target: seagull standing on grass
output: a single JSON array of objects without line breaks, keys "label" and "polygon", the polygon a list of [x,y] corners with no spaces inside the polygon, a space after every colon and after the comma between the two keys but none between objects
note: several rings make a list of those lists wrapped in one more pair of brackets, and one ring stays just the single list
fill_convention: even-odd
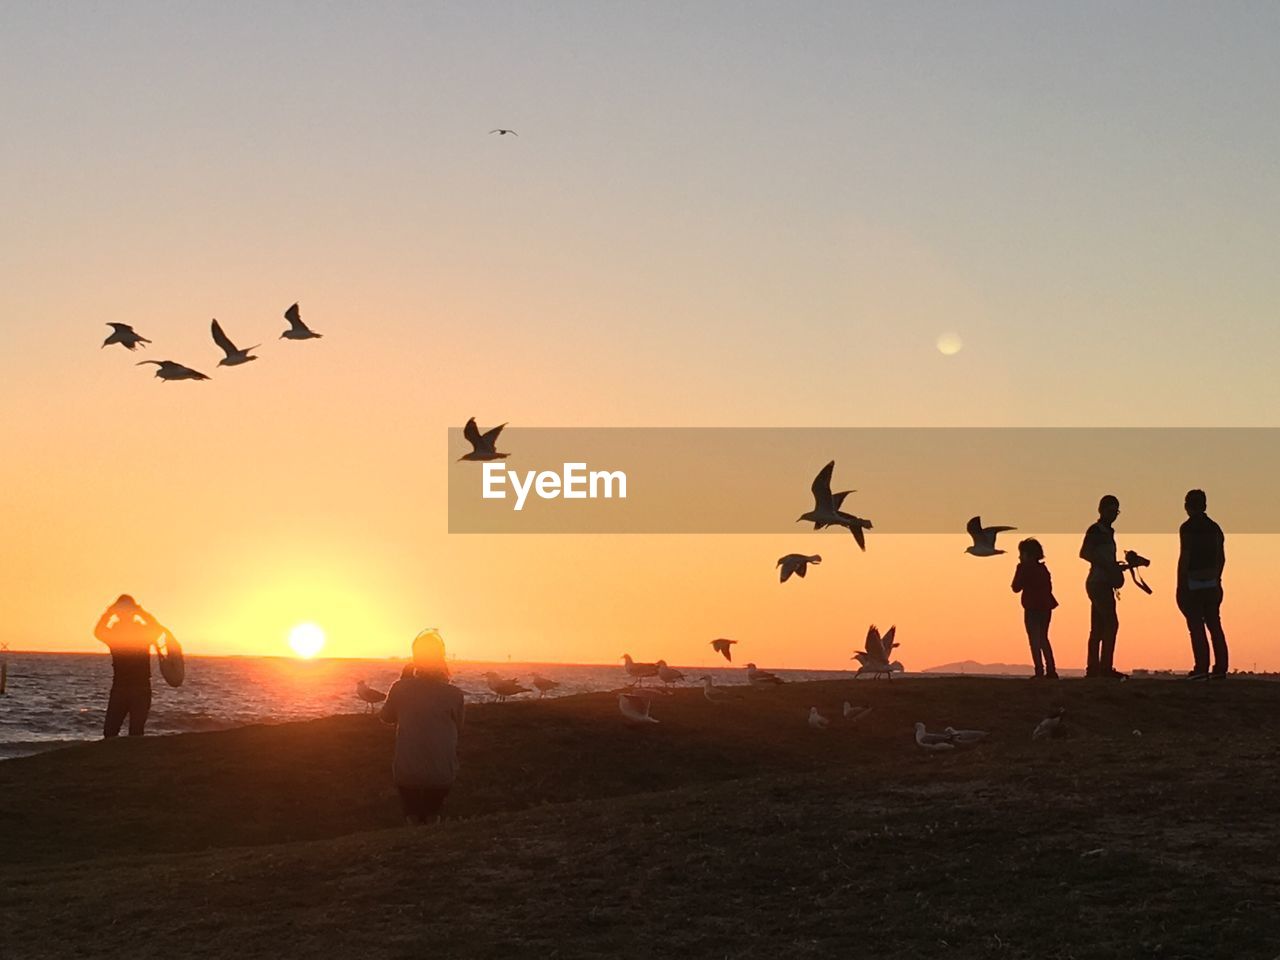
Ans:
[{"label": "seagull standing on grass", "polygon": [[636,663],[628,653],[622,656],[627,674],[633,678],[633,685],[642,684],[644,678],[655,677],[659,675],[658,663]]},{"label": "seagull standing on grass", "polygon": [[825,717],[820,714],[816,706],[810,708],[808,716],[808,725],[814,729],[826,729],[829,725],[830,721]]},{"label": "seagull standing on grass", "polygon": [[193,380],[209,380],[208,376],[193,369],[176,362],[167,360],[161,361],[149,360],[140,362],[136,365],[154,364],[158,367],[154,375],[164,381]]},{"label": "seagull standing on grass", "polygon": [[854,679],[866,672],[870,673],[874,677],[884,675],[891,680],[893,672],[901,672],[905,669],[899,660],[889,661],[892,649],[898,646],[895,640],[896,626],[891,626],[882,638],[876,626],[870,625],[863,651],[856,652],[852,658],[861,663]]},{"label": "seagull standing on grass", "polygon": [[1055,712],[1042,719],[1033,730],[1032,739],[1036,741],[1047,738],[1054,739],[1059,739],[1067,736],[1067,727],[1064,720],[1065,708],[1060,706]]},{"label": "seagull standing on grass", "polygon": [[489,689],[498,696],[499,702],[504,702],[509,697],[526,692],[531,692],[530,688],[524,687],[515,678],[505,679],[490,671],[481,675],[486,679]]},{"label": "seagull standing on grass", "polygon": [[376,704],[380,703],[386,700],[386,694],[368,686],[364,680],[359,680],[356,685],[356,696],[366,704],[366,713],[370,712]]},{"label": "seagull standing on grass", "polygon": [[746,668],[748,680],[751,685],[757,687],[765,687],[781,685],[785,682],[781,678],[770,672],[759,669],[754,663],[747,663]]},{"label": "seagull standing on grass", "polygon": [[715,652],[722,654],[727,661],[732,662],[731,649],[731,645],[736,644],[736,640],[723,638],[719,638],[709,642]]},{"label": "seagull standing on grass", "polygon": [[650,715],[651,699],[637,693],[624,693],[619,694],[618,698],[619,708],[622,715],[627,721],[638,724],[649,723],[658,723],[659,721]]},{"label": "seagull standing on grass", "polygon": [[952,742],[958,745],[967,745],[980,742],[988,737],[989,733],[986,731],[966,729],[957,729],[949,726],[945,728],[944,733],[952,739]]},{"label": "seagull standing on grass", "polygon": [[920,721],[914,724],[915,734],[915,740],[918,746],[924,749],[937,752],[951,750],[955,748],[952,737],[948,734],[928,733],[924,724]]},{"label": "seagull standing on grass", "polygon": [[226,356],[219,362],[218,366],[237,366],[258,359],[256,356],[251,355],[251,351],[261,345],[256,345],[243,349],[237,348],[225,333],[217,320],[213,319],[211,325],[212,338]]},{"label": "seagull standing on grass", "polygon": [[534,686],[539,692],[539,698],[541,698],[548,692],[560,686],[558,682],[535,673],[532,676],[532,682]]},{"label": "seagull standing on grass", "polygon": [[872,707],[868,706],[860,706],[854,707],[848,701],[844,701],[842,705],[842,713],[844,718],[852,723],[856,723],[860,721],[872,711]]},{"label": "seagull standing on grass", "polygon": [[471,417],[467,422],[463,431],[465,439],[471,444],[473,450],[459,458],[459,461],[492,461],[506,458],[510,454],[496,452],[496,445],[499,434],[507,424],[504,423],[482,434],[476,424],[475,418]]},{"label": "seagull standing on grass", "polygon": [[999,526],[983,527],[980,516],[974,516],[968,521],[966,529],[973,541],[972,546],[966,548],[965,552],[978,557],[986,557],[1004,554],[1006,551],[995,547],[997,533],[1016,530],[1014,526]]},{"label": "seagull standing on grass", "polygon": [[833,459],[816,476],[811,486],[811,491],[814,498],[814,508],[800,516],[797,521],[813,521],[815,530],[828,526],[841,526],[849,529],[861,550],[866,551],[864,530],[872,528],[872,522],[842,511],[840,507],[849,490],[833,495],[831,488],[831,481],[835,463]]},{"label": "seagull standing on grass", "polygon": [[285,311],[284,318],[288,321],[290,328],[281,334],[280,338],[295,340],[304,340],[323,337],[323,335],[313,331],[301,320],[299,304],[295,303]]},{"label": "seagull standing on grass", "polygon": [[680,682],[686,679],[686,675],[668,665],[665,660],[661,659],[656,662],[659,678],[664,685],[668,685]]},{"label": "seagull standing on grass", "polygon": [[713,680],[709,675],[704,675],[699,678],[704,690],[704,697],[709,701],[713,703],[722,703],[728,700],[737,699],[741,699],[741,695],[737,693],[731,693],[726,691],[722,688],[715,687]]},{"label": "seagull standing on grass", "polygon": [[114,331],[103,341],[102,349],[109,345],[118,343],[132,351],[139,345],[153,342],[136,333],[130,325],[122,323],[107,323]]},{"label": "seagull standing on grass", "polygon": [[792,553],[784,556],[778,560],[776,566],[780,567],[780,582],[785,583],[793,574],[801,578],[806,576],[808,564],[819,565],[822,559],[820,555],[804,555]]}]

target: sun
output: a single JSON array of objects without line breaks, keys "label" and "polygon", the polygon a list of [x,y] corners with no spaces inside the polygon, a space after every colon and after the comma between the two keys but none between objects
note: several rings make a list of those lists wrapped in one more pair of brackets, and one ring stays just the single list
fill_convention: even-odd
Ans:
[{"label": "sun", "polygon": [[325,634],[323,629],[314,623],[302,623],[292,628],[289,633],[288,640],[289,645],[298,656],[305,659],[309,659],[317,655],[323,648],[325,644]]}]

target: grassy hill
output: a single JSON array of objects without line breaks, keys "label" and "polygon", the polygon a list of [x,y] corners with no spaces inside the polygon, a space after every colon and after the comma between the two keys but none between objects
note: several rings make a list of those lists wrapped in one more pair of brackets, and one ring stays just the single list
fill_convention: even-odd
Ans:
[{"label": "grassy hill", "polygon": [[[959,678],[795,684],[717,706],[691,690],[654,702],[658,726],[624,727],[610,694],[472,707],[464,737],[463,773],[442,826],[403,828],[389,780],[391,730],[363,716],[163,738],[95,743],[0,764],[0,957],[511,957],[730,957],[1273,958],[1280,954],[1280,840],[1272,814],[1280,800],[1280,686],[1260,681],[1063,683]],[[914,747],[911,723],[991,729],[992,739],[969,750],[933,755]],[[814,732],[803,719],[812,704],[835,719],[844,698],[875,707],[863,722]],[[1074,736],[1064,741],[1030,741],[1035,721],[1057,703],[1066,705]]]}]

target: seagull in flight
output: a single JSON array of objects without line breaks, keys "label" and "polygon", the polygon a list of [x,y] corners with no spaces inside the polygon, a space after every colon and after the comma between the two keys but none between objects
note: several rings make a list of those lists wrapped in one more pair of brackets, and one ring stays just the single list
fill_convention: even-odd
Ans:
[{"label": "seagull in flight", "polygon": [[513,129],[503,128],[497,128],[490,131],[490,134],[507,135],[509,134],[517,136],[519,135]]},{"label": "seagull in flight", "polygon": [[896,626],[891,626],[882,637],[875,625],[870,625],[863,651],[856,652],[852,658],[861,663],[854,679],[866,671],[874,676],[884,675],[891,680],[893,671],[901,672],[905,669],[899,660],[889,661],[892,650],[899,645],[895,640]]},{"label": "seagull in flight", "polygon": [[176,362],[167,360],[163,361],[149,360],[140,362],[136,365],[154,364],[158,368],[155,372],[155,376],[165,381],[176,380],[206,380],[211,379],[202,373]]},{"label": "seagull in flight", "polygon": [[804,555],[792,553],[784,556],[778,560],[776,566],[780,567],[780,582],[784,583],[794,574],[801,578],[805,577],[808,565],[813,564],[821,564],[821,555]]},{"label": "seagull in flight", "polygon": [[1003,554],[1007,551],[995,547],[996,537],[999,532],[1017,530],[1012,526],[999,526],[983,527],[980,516],[974,516],[968,521],[966,529],[972,539],[973,543],[965,552],[974,556],[985,557]]},{"label": "seagull in flight", "polygon": [[831,482],[835,464],[833,459],[816,476],[811,486],[814,502],[813,509],[801,515],[797,521],[813,521],[815,530],[828,526],[841,526],[849,529],[861,549],[866,551],[864,530],[873,528],[870,521],[845,512],[840,509],[847,494],[855,491],[844,491],[833,495],[831,489]]},{"label": "seagull in flight", "polygon": [[651,700],[649,697],[636,693],[625,692],[618,695],[619,708],[622,715],[627,721],[634,723],[657,723],[661,722],[650,715]]},{"label": "seagull in flight", "polygon": [[749,683],[753,686],[760,687],[774,686],[783,684],[785,681],[771,672],[758,669],[755,663],[747,663],[746,668]]},{"label": "seagull in flight", "polygon": [[731,649],[731,645],[736,644],[736,640],[721,638],[713,640],[709,642],[715,652],[722,654],[727,661],[732,662]]},{"label": "seagull in flight", "polygon": [[258,345],[243,349],[237,348],[225,333],[217,320],[213,319],[211,325],[212,338],[218,346],[227,355],[219,362],[218,366],[233,366],[243,364],[259,358],[252,355],[250,351],[257,349]]},{"label": "seagull in flight", "polygon": [[921,748],[935,752],[953,750],[956,746],[951,736],[946,733],[931,733],[927,732],[925,724],[917,721],[914,726],[915,732],[915,741]]},{"label": "seagull in flight", "polygon": [[121,323],[107,323],[114,331],[103,341],[102,349],[109,345],[119,343],[132,352],[140,344],[148,344],[153,342],[136,333],[130,325]]},{"label": "seagull in flight", "polygon": [[285,311],[284,316],[291,328],[281,334],[280,338],[295,340],[304,340],[323,337],[323,335],[313,331],[302,321],[298,303],[294,303]]},{"label": "seagull in flight", "polygon": [[810,708],[808,716],[808,725],[814,729],[826,729],[830,722],[827,718],[820,714],[816,706]]},{"label": "seagull in flight", "polygon": [[647,677],[655,677],[659,675],[659,668],[657,663],[636,663],[628,653],[622,656],[627,674],[633,678],[633,684],[640,683]]},{"label": "seagull in flight", "polygon": [[498,436],[507,424],[505,423],[491,429],[482,434],[476,424],[475,418],[471,417],[466,424],[463,431],[465,439],[471,444],[473,450],[459,458],[459,461],[489,461],[507,458],[510,454],[497,452],[496,447]]},{"label": "seagull in flight", "polygon": [[359,680],[356,685],[356,696],[366,704],[366,713],[372,710],[374,705],[382,702],[386,700],[386,694],[368,686],[364,680]]}]

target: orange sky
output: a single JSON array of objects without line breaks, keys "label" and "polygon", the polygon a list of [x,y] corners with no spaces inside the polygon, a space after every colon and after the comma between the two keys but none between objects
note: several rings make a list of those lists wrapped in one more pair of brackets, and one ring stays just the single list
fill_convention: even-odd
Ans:
[{"label": "orange sky", "polygon": [[[1277,148],[1273,12],[1234,10],[1203,18],[1110,10],[1104,32],[1086,10],[1023,11],[998,29],[964,9],[762,8],[749,18],[715,5],[630,11],[566,5],[554,16],[482,5],[435,10],[228,13],[211,6],[177,18],[157,4],[5,13],[0,99],[13,132],[0,155],[9,191],[0,283],[0,574],[7,586],[0,638],[15,649],[90,650],[96,615],[121,591],[133,592],[198,653],[284,653],[287,629],[302,620],[322,624],[332,656],[402,654],[418,629],[435,624],[460,658],[610,661],[620,654],[709,663],[711,637],[736,637],[743,655],[777,667],[840,667],[869,622],[897,623],[908,669],[963,658],[1028,662],[1008,558],[975,562],[957,537],[876,537],[864,557],[840,536],[450,536],[446,531],[446,431],[471,417],[518,426],[1275,425],[1280,277],[1273,268]],[[1266,640],[1276,619],[1274,539],[1229,531],[1226,619],[1236,666],[1280,669]],[[1189,667],[1186,633],[1171,603],[1174,540],[1120,538],[1152,558],[1153,598],[1126,591],[1118,665]],[[1063,665],[1080,665],[1086,627],[1077,536],[1044,538],[1063,605],[1052,634]],[[221,371],[207,331],[214,316],[239,343],[263,343],[258,363]],[[776,584],[773,560],[799,547],[833,557],[803,583]],[[144,355],[98,349],[110,321],[131,322],[155,343]],[[135,360],[184,361],[215,376],[211,382],[160,384]],[[282,343],[280,313],[296,299],[323,341]],[[943,357],[934,344],[944,331],[958,332],[964,349]],[[1081,530],[1100,491],[1081,491]],[[1169,502],[1170,533],[1181,519],[1177,494]]]}]

